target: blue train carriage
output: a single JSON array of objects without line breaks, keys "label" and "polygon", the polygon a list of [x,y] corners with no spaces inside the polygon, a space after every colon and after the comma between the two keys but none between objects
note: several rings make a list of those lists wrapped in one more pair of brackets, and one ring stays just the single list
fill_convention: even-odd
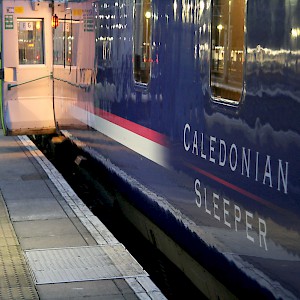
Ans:
[{"label": "blue train carriage", "polygon": [[[152,223],[136,222],[140,229],[151,228],[146,232],[161,250],[167,254],[208,297],[241,298],[259,295],[266,298],[299,298],[300,251],[299,226],[299,132],[300,126],[297,115],[299,96],[300,5],[298,1],[253,0],[177,1],[136,0],[132,1],[96,1],[91,3],[94,19],[95,48],[83,53],[94,58],[94,64],[89,88],[78,96],[78,101],[72,108],[72,116],[107,136],[94,141],[100,145],[98,150],[113,162],[117,162],[154,193],[139,195],[134,187],[130,190],[131,217],[136,206]],[[107,143],[107,138],[115,141],[156,163],[152,165],[148,160],[139,159],[136,173],[130,167],[134,160],[123,160],[117,157],[126,157],[128,150],[106,151],[102,143]],[[135,222],[137,214],[130,219]]]},{"label": "blue train carriage", "polygon": [[[176,179],[172,182],[162,179],[148,185],[159,195],[164,195],[155,205],[150,201],[130,200],[194,259],[214,276],[213,282],[221,289],[219,281],[240,298],[258,293],[269,298],[300,298],[299,287],[299,186],[299,121],[297,116],[299,96],[299,67],[300,9],[298,1],[249,1],[239,0],[199,1],[163,1],[137,0],[120,2],[111,1],[94,3],[95,19],[97,78],[93,91],[93,100],[97,117],[90,122],[90,126],[168,169]],[[202,277],[194,262],[186,268],[181,266],[191,279],[203,288],[209,280]],[[143,182],[153,171],[152,177],[166,178],[163,169],[154,171],[144,164]],[[204,288],[204,292],[211,298],[217,292]]]}]

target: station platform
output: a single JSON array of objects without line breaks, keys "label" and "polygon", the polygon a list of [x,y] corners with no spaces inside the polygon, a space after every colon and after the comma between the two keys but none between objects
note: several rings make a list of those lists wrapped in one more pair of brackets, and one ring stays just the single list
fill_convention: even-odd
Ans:
[{"label": "station platform", "polygon": [[92,213],[78,197],[61,175],[36,147],[27,136],[11,137],[5,137],[1,132],[0,137],[0,284],[0,299],[139,299],[166,299],[162,293],[151,280],[147,273],[124,247]]}]

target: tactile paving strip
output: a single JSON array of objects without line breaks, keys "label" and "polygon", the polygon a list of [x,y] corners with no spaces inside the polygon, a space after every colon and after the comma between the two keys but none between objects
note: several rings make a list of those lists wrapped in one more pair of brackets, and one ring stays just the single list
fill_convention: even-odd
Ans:
[{"label": "tactile paving strip", "polygon": [[64,248],[29,250],[28,249],[25,253],[35,278],[36,284],[43,284],[60,283],[97,280],[104,279],[108,279],[143,276],[148,276],[148,275],[126,249],[121,243],[117,245],[106,245]]},{"label": "tactile paving strip", "polygon": [[11,224],[1,192],[0,193],[0,299],[14,299],[12,300],[24,299],[28,300],[35,299],[39,299],[27,265],[13,228]]}]

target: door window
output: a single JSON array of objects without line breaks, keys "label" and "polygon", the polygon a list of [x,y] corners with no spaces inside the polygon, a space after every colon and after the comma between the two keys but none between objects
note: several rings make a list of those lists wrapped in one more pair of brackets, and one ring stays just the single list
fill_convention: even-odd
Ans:
[{"label": "door window", "polygon": [[54,41],[54,65],[75,66],[77,63],[77,51],[74,50],[78,47],[77,45],[79,33],[80,23],[78,20],[66,19],[61,19],[59,25],[55,30]]},{"label": "door window", "polygon": [[43,19],[18,19],[17,23],[18,33],[18,39],[19,61],[19,65],[36,64],[44,64],[44,53],[43,30]]}]

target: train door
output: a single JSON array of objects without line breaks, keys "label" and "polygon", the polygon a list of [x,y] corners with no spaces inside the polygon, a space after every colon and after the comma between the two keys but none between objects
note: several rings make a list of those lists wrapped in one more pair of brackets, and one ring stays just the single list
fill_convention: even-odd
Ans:
[{"label": "train door", "polygon": [[55,132],[55,121],[53,109],[53,86],[52,71],[53,65],[52,28],[51,24],[54,1],[48,1],[32,0],[28,1],[20,0],[2,0],[2,25],[3,29],[2,38],[2,61],[4,72],[2,113],[3,125],[7,135],[24,134],[33,134]]}]

